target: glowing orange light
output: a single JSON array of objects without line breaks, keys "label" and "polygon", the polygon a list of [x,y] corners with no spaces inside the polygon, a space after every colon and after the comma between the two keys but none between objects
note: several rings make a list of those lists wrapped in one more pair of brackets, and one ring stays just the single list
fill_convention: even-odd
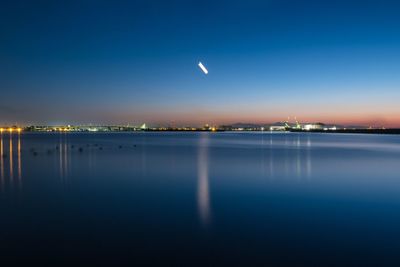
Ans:
[{"label": "glowing orange light", "polygon": [[10,134],[13,130],[12,128],[9,128],[9,129]]},{"label": "glowing orange light", "polygon": [[17,128],[17,130],[19,133],[23,130],[21,128]]}]

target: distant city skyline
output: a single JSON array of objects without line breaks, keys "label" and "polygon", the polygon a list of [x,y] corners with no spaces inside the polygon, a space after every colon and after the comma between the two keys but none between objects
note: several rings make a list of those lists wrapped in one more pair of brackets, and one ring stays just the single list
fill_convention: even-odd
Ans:
[{"label": "distant city skyline", "polygon": [[[314,0],[224,1],[30,1],[3,1],[0,11],[0,125],[61,124],[107,124],[146,123],[154,125],[189,125],[247,123],[271,123],[297,117],[298,121],[348,125],[400,127],[400,109],[397,104],[400,97],[400,15],[400,3],[393,1],[320,1]],[[200,61],[207,67],[207,75],[197,66]]]}]

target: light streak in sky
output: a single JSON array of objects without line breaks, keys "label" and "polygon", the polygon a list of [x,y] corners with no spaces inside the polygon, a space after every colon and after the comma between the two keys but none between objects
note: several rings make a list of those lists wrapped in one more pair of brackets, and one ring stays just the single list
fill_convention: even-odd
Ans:
[{"label": "light streak in sky", "polygon": [[208,71],[206,67],[200,62],[199,61],[198,65],[205,74],[208,74]]}]

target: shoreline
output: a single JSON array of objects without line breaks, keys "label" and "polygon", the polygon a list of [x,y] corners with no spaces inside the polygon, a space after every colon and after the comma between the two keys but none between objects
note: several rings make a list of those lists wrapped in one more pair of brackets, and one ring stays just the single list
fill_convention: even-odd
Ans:
[{"label": "shoreline", "polygon": [[[396,128],[391,129],[350,129],[328,130],[309,130],[289,129],[286,131],[254,130],[226,130],[218,129],[213,131],[211,130],[204,130],[198,129],[194,130],[176,129],[161,130],[155,129],[151,129],[132,131],[69,131],[35,131],[27,130],[19,132],[20,133],[15,132],[10,134],[36,133],[50,133],[54,134],[59,133],[77,133],[100,134],[125,133],[133,133],[156,132],[163,132],[167,133],[176,132],[186,132],[184,133],[193,132],[200,132],[221,133],[225,132],[234,133],[247,133],[251,132],[274,133],[323,133],[330,134],[334,133],[339,134],[383,134],[400,135],[400,129]],[[1,134],[9,134],[11,133],[5,131]]]}]

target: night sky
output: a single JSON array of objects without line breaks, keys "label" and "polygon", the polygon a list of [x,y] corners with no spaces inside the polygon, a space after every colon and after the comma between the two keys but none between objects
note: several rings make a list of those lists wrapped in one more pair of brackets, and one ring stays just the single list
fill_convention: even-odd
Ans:
[{"label": "night sky", "polygon": [[[290,116],[304,122],[319,121],[327,123],[400,127],[400,1],[327,1],[276,0],[252,1],[74,1],[10,1],[0,2],[0,124],[118,123],[178,124],[200,125],[206,123],[217,124],[239,122],[265,123],[285,120]],[[200,61],[208,68],[209,74],[205,75],[196,64]]]}]

